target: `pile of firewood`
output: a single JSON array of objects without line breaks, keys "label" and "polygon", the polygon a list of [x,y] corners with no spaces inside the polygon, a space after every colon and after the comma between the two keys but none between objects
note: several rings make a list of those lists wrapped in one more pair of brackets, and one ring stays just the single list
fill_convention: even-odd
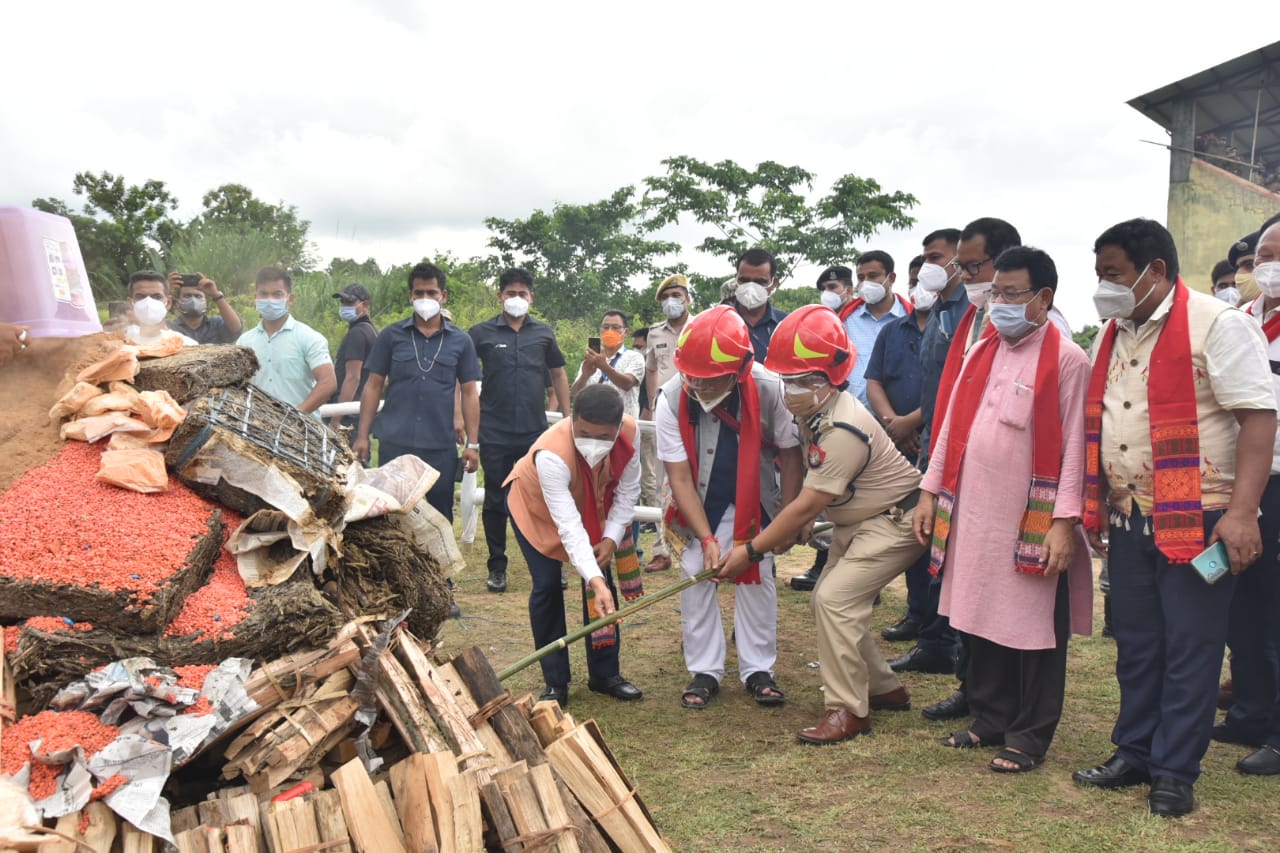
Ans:
[{"label": "pile of firewood", "polygon": [[[245,687],[260,709],[240,721],[175,773],[174,783],[221,765],[222,779],[243,784],[209,792],[202,802],[172,811],[172,833],[179,853],[308,853],[331,850],[376,853],[495,850],[648,851],[668,850],[634,785],[618,765],[593,720],[579,725],[555,704],[512,695],[502,687],[493,668],[476,647],[444,663],[432,663],[423,645],[402,626],[380,635],[367,623],[350,622],[325,649],[294,655],[255,670]],[[175,849],[119,820],[99,802],[61,819],[55,829],[70,841],[46,841],[42,850],[122,849],[128,853]]]}]

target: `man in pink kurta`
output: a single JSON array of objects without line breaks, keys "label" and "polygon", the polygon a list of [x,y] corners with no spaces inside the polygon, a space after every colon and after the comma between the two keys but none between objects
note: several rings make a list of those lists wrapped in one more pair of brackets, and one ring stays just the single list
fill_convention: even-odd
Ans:
[{"label": "man in pink kurta", "polygon": [[[1000,254],[992,290],[991,320],[1000,334],[984,360],[969,352],[921,490],[927,494],[916,511],[917,533],[923,540],[933,535],[939,494],[944,496],[943,516],[950,523],[940,550],[934,537],[935,555],[943,554],[940,612],[970,638],[969,698],[974,724],[942,741],[945,746],[1006,745],[990,766],[996,772],[1031,770],[1042,761],[1061,717],[1068,633],[1091,633],[1092,564],[1078,522],[1082,514],[1085,470],[1084,402],[1089,378],[1089,357],[1048,319],[1058,276],[1050,257],[1040,250],[1020,246]],[[1044,508],[1044,531],[1028,534],[1029,492],[1038,473],[1033,467],[1033,445],[1047,431],[1043,423],[1037,430],[1036,413],[1056,413],[1060,430],[1060,459],[1056,460],[1057,492]],[[1038,378],[1054,365],[1039,366],[1048,335],[1058,336],[1056,377]],[[958,477],[947,489],[947,455],[957,453]],[[981,395],[970,407],[958,401],[963,394]],[[1056,402],[1042,399],[1056,390]],[[1023,564],[1014,559],[1022,548]]]}]

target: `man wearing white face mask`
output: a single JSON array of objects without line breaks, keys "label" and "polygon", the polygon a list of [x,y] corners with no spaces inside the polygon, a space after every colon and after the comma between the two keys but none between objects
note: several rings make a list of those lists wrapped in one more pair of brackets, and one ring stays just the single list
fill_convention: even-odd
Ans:
[{"label": "man wearing white face mask", "polygon": [[1092,567],[1079,523],[1084,485],[1084,399],[1089,372],[1087,355],[1047,318],[1058,284],[1057,269],[1047,253],[1028,247],[1012,247],[997,256],[988,310],[996,335],[979,341],[966,359],[942,423],[913,523],[919,543],[932,546],[931,572],[942,577],[940,612],[966,636],[970,655],[966,686],[974,722],[940,741],[946,747],[1005,746],[988,765],[995,772],[1014,773],[1034,770],[1043,760],[1060,720],[1065,686],[1067,640],[1071,629],[1086,636],[1091,630]]},{"label": "man wearing white face mask", "polygon": [[[359,426],[353,449],[362,462],[370,461],[370,436],[379,438],[378,462],[382,465],[401,455],[415,455],[440,473],[426,497],[429,504],[451,521],[458,453],[455,441],[455,386],[460,389],[460,404],[465,440],[462,461],[464,472],[476,472],[478,465],[479,399],[476,383],[481,373],[471,337],[442,316],[448,297],[446,273],[434,264],[420,262],[408,274],[408,300],[414,309],[411,317],[388,325],[377,337],[366,363],[367,379],[360,400]],[[349,297],[369,296],[363,287],[355,284],[342,292]],[[377,406],[385,391],[385,402],[380,412]]]},{"label": "man wearing white face mask", "polygon": [[293,301],[292,278],[286,270],[276,267],[264,267],[257,272],[255,305],[262,322],[241,334],[237,343],[255,350],[260,368],[251,380],[253,384],[277,399],[310,413],[329,400],[338,387],[327,340],[317,331],[295,319],[290,312]]},{"label": "man wearing white face mask", "polygon": [[534,300],[533,275],[521,268],[509,268],[499,277],[497,298],[502,307],[502,314],[473,326],[469,332],[482,365],[482,381],[480,401],[480,462],[486,482],[482,520],[489,555],[487,589],[496,594],[506,590],[507,509],[504,489],[498,487],[547,427],[545,391],[549,380],[562,413],[568,418],[570,396],[564,358],[552,327],[528,315]]},{"label": "man wearing white face mask", "polygon": [[[614,385],[594,384],[581,391],[574,400],[572,418],[561,420],[541,435],[501,485],[509,490],[509,505],[518,542],[532,575],[529,611],[535,649],[566,635],[566,623],[561,576],[563,562],[570,562],[583,579],[583,623],[615,612],[617,591],[609,567],[631,523],[640,489],[640,461],[635,445],[637,428],[634,419],[624,414],[622,398]],[[620,636],[617,623],[594,632],[585,642],[589,690],[625,701],[642,699],[642,692],[619,673]],[[540,660],[546,688],[539,698],[568,706],[570,675],[568,650],[560,650]]]},{"label": "man wearing white face mask", "polygon": [[[1117,751],[1101,765],[1074,773],[1076,783],[1109,789],[1151,783],[1148,801],[1152,814],[1176,818],[1194,809],[1193,787],[1210,740],[1235,578],[1262,555],[1258,508],[1270,472],[1276,431],[1276,399],[1263,335],[1255,320],[1217,300],[1188,288],[1179,277],[1177,249],[1167,229],[1152,220],[1136,219],[1114,225],[1095,240],[1095,268],[1100,282],[1093,298],[1100,316],[1108,320],[1095,338],[1092,371],[1086,405],[1086,479],[1085,526],[1094,549],[1108,558],[1120,710],[1111,736]],[[1221,542],[1232,571],[1208,584],[1192,564],[1208,547]]]},{"label": "man wearing white face mask", "polygon": [[742,254],[737,261],[736,284],[731,297],[739,312],[748,327],[756,361],[763,363],[773,331],[787,314],[772,307],[769,297],[779,284],[774,256],[763,248],[752,248]]},{"label": "man wearing white face mask", "polygon": [[[645,380],[651,410],[642,414],[642,419],[652,419],[659,397],[659,388],[675,375],[674,355],[679,337],[690,318],[691,297],[687,277],[678,273],[667,277],[658,284],[655,295],[665,317],[664,321],[649,327]],[[643,480],[642,496],[647,506],[662,506],[666,471],[657,456],[656,436],[651,432],[642,432]],[[645,567],[646,572],[657,572],[669,570],[672,564],[670,550],[665,541],[665,524],[659,518],[651,559]]]},{"label": "man wearing white face mask", "polygon": [[[797,428],[783,401],[780,381],[755,361],[747,325],[730,306],[719,305],[697,315],[686,326],[674,358],[678,373],[662,387],[655,416],[659,458],[665,463],[672,499],[666,518],[668,533],[686,540],[680,569],[689,577],[717,564],[721,553],[751,538],[798,493],[803,466]],[[786,698],[772,678],[776,656],[777,596],[772,555],[754,553],[752,570],[738,578],[734,587],[734,631],[742,683],[758,704],[781,705]],[[725,672],[726,645],[717,587],[705,581],[682,592],[680,605],[685,663],[692,677],[681,698],[682,707],[700,711],[718,694]]]},{"label": "man wearing white face mask", "polygon": [[865,372],[877,339],[886,327],[912,311],[911,305],[893,291],[896,276],[893,258],[886,252],[874,250],[863,253],[857,261],[856,272],[857,299],[851,302],[840,314],[851,342],[859,355],[849,380],[849,391],[870,409],[870,402],[867,396]]},{"label": "man wearing white face mask", "polygon": [[[1214,739],[1254,746],[1255,751],[1236,762],[1237,771],[1249,775],[1280,776],[1280,668],[1275,657],[1280,645],[1280,501],[1280,435],[1272,456],[1271,472],[1261,501],[1262,558],[1240,577],[1232,600],[1228,640],[1234,701],[1223,722],[1214,727]],[[1280,363],[1280,222],[1261,228],[1252,272],[1261,295],[1245,309],[1262,324],[1272,368],[1272,382],[1280,402],[1280,375],[1275,366]]]},{"label": "man wearing white face mask", "polygon": [[1211,274],[1211,291],[1215,297],[1233,306],[1242,305],[1243,296],[1240,290],[1235,286],[1235,269],[1229,260],[1225,259],[1215,264]]}]

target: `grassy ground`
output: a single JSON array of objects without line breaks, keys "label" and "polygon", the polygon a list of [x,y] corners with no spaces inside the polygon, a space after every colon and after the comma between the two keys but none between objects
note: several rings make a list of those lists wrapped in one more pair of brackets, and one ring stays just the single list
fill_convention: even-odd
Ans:
[{"label": "grassy ground", "polygon": [[[786,579],[807,569],[813,553],[806,547],[780,559],[777,681],[789,696],[786,706],[769,710],[753,704],[737,680],[732,645],[724,689],[711,707],[699,713],[680,708],[679,695],[688,678],[681,655],[678,596],[662,601],[630,620],[623,628],[622,671],[646,692],[642,702],[623,703],[588,692],[581,643],[572,652],[571,712],[579,721],[594,717],[672,846],[682,850],[745,848],[763,850],[1177,850],[1216,851],[1280,848],[1276,803],[1280,780],[1243,777],[1232,769],[1246,748],[1213,743],[1197,790],[1198,811],[1177,822],[1149,816],[1145,787],[1107,793],[1076,788],[1071,771],[1094,764],[1111,755],[1110,730],[1118,705],[1113,643],[1099,636],[1072,639],[1065,713],[1045,765],[1026,776],[997,775],[985,768],[993,750],[960,751],[940,748],[936,740],[965,722],[930,723],[918,711],[876,714],[873,735],[830,747],[798,745],[793,732],[817,721],[823,708],[808,594],[790,591]],[[445,655],[478,644],[499,670],[532,650],[527,618],[528,574],[512,539],[509,589],[503,596],[486,593],[483,536],[475,545],[462,545],[470,567],[457,581],[463,621],[451,621],[442,633]],[[939,675],[909,675],[906,680],[917,709],[952,693],[955,679]],[[896,621],[906,606],[901,577],[888,588],[873,620],[876,631]],[[541,692],[540,670],[535,664],[509,680],[513,692]],[[650,590],[678,580],[675,571],[645,577]],[[720,593],[727,621],[732,611],[732,592]],[[887,656],[907,649],[882,642]],[[570,627],[579,611],[576,596],[570,608]]]}]

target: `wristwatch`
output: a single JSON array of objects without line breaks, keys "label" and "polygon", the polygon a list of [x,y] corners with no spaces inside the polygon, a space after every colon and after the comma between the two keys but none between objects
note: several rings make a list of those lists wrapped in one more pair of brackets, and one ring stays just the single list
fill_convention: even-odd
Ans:
[{"label": "wristwatch", "polygon": [[757,564],[763,561],[765,555],[755,550],[750,540],[748,540],[745,545],[749,561]]},{"label": "wristwatch", "polygon": [[478,450],[481,446],[477,443],[468,443],[465,445],[465,449],[472,450]]}]

